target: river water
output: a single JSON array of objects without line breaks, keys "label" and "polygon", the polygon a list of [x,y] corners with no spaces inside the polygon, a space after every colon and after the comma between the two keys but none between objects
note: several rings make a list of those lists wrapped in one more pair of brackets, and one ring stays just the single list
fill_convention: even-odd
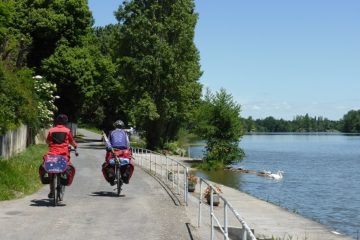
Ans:
[{"label": "river water", "polygon": [[[282,134],[278,135],[245,135],[240,142],[240,146],[246,153],[246,158],[235,166],[245,169],[260,171],[264,170],[274,172],[280,170],[284,172],[282,180],[277,180],[252,174],[246,174],[227,171],[205,172],[198,171],[197,175],[247,193],[258,198],[268,201],[328,226],[341,233],[349,235],[359,240],[360,222],[360,136],[348,135],[303,135]],[[189,150],[192,157],[198,157],[202,155],[203,147],[194,147]]]}]

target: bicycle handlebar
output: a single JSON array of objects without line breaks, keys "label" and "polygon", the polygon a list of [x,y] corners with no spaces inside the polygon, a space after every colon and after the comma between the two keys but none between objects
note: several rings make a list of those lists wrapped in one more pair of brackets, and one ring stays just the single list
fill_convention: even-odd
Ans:
[{"label": "bicycle handlebar", "polygon": [[78,157],[79,155],[78,151],[77,153],[77,148],[75,148],[71,146],[69,146],[69,151],[71,152],[75,152],[75,156]]}]

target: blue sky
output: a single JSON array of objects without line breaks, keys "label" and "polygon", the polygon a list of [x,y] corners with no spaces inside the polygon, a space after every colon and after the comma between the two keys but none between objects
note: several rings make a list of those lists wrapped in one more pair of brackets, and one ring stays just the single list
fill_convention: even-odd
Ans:
[{"label": "blue sky", "polygon": [[[241,117],[264,118],[268,116],[290,120],[297,115],[322,116],[333,120],[337,120],[350,110],[360,110],[360,1],[356,0],[249,0],[225,0],[221,1],[207,0],[195,0],[196,10],[199,16],[195,34],[195,43],[200,53],[201,61],[201,68],[203,72],[200,82],[214,92],[222,88],[226,89],[242,107]],[[89,5],[95,20],[95,26],[103,26],[110,23],[117,23],[113,13],[123,0],[89,0]]]}]

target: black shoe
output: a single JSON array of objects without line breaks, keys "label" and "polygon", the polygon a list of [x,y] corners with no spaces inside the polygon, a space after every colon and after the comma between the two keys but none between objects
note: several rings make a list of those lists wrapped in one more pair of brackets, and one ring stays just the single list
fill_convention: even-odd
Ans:
[{"label": "black shoe", "polygon": [[48,198],[54,198],[55,196],[54,197],[55,194],[51,192],[48,194]]},{"label": "black shoe", "polygon": [[109,182],[111,186],[114,186],[115,185],[115,181],[114,180],[110,180]]},{"label": "black shoe", "polygon": [[60,181],[61,185],[62,185],[66,186],[68,181],[67,178],[67,174],[61,174]]},{"label": "black shoe", "polygon": [[115,177],[115,175],[113,169],[108,169],[107,171],[107,175],[109,179],[111,179]]},{"label": "black shoe", "polygon": [[126,170],[123,174],[122,177],[123,182],[126,184],[130,183],[129,182],[130,176],[129,178],[130,174],[130,170],[128,166]]},{"label": "black shoe", "polygon": [[122,177],[122,181],[126,184],[130,183],[129,182],[129,175],[126,173],[124,173]]}]

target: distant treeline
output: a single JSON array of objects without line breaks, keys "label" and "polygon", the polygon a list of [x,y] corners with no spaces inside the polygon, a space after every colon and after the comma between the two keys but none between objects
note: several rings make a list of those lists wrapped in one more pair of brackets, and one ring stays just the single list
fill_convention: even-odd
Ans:
[{"label": "distant treeline", "polygon": [[303,116],[301,115],[297,116],[292,120],[276,119],[273,117],[267,117],[264,119],[257,119],[255,120],[250,117],[246,118],[248,119],[242,118],[245,132],[333,132],[356,133],[360,133],[360,110],[352,110],[343,116],[343,118],[337,121],[328,119],[323,117],[312,117],[307,114]]}]

